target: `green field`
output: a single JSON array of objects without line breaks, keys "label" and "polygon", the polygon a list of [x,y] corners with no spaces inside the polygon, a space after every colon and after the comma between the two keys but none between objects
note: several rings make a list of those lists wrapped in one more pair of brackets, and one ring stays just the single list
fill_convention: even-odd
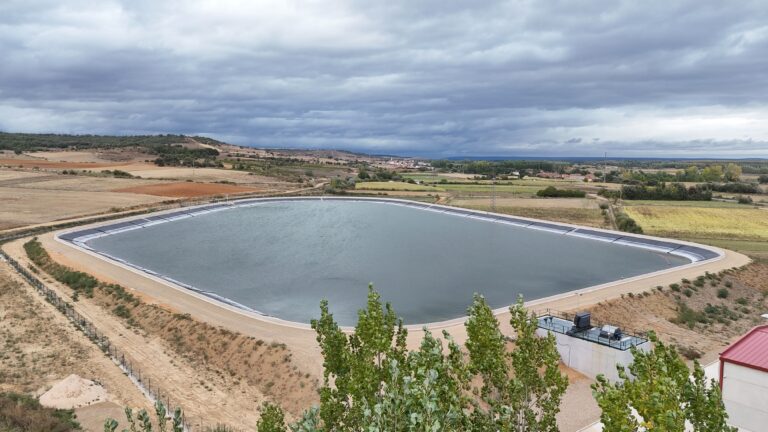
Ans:
[{"label": "green field", "polygon": [[[490,193],[494,188],[491,184],[454,184],[448,183],[438,185],[447,191],[470,192],[479,192]],[[527,194],[534,194],[538,191],[545,188],[547,186],[523,186],[512,184],[497,184],[495,187],[495,192],[500,193]]]},{"label": "green field", "polygon": [[367,190],[390,191],[425,191],[432,192],[445,191],[440,187],[429,186],[400,182],[359,182],[355,184],[355,190]]}]

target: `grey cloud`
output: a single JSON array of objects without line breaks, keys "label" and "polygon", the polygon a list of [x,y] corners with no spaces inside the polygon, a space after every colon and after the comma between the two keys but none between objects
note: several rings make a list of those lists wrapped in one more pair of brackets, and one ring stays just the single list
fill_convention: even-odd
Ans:
[{"label": "grey cloud", "polygon": [[81,133],[196,133],[258,146],[321,147],[443,156],[479,154],[574,155],[611,153],[632,155],[645,145],[644,154],[752,156],[768,149],[768,93],[768,10],[761,1],[732,3],[672,2],[534,2],[530,1],[496,2],[353,2],[137,1],[73,2],[4,2],[0,7],[0,49],[4,55],[0,74],[0,130]]}]

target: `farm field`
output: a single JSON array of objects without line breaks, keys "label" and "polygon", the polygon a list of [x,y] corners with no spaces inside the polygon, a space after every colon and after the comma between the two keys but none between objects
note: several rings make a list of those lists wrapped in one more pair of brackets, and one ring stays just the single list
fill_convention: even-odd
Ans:
[{"label": "farm field", "polygon": [[[496,203],[497,207],[518,207],[541,208],[565,208],[588,209],[599,209],[597,200],[586,198],[497,198]],[[461,207],[490,205],[490,198],[458,198],[450,200],[450,204]]]},{"label": "farm field", "polygon": [[198,183],[182,182],[176,182],[172,183],[166,183],[135,186],[114,190],[118,192],[140,194],[167,197],[194,197],[218,195],[231,194],[237,194],[251,192],[258,192],[263,190],[251,187],[238,186],[226,184]]},{"label": "farm field", "polygon": [[733,202],[717,201],[673,201],[651,200],[624,200],[623,203],[625,207],[636,206],[652,206],[675,207],[707,208],[729,208],[748,209],[750,206]]},{"label": "farm field", "polygon": [[386,190],[397,191],[445,191],[442,187],[437,187],[414,184],[402,182],[360,182],[355,185],[355,190],[361,190],[388,191]]},{"label": "farm field", "polygon": [[477,210],[490,211],[524,217],[581,225],[604,228],[607,228],[604,217],[602,215],[600,210],[596,208],[562,207],[553,206],[547,207],[525,206],[516,206],[498,205],[498,201],[495,210],[488,204],[471,204],[461,205],[461,207]]},{"label": "farm field", "polygon": [[683,206],[633,205],[624,208],[625,212],[637,222],[647,234],[683,238],[703,238],[737,240],[768,241],[768,211],[754,208],[695,208]]}]

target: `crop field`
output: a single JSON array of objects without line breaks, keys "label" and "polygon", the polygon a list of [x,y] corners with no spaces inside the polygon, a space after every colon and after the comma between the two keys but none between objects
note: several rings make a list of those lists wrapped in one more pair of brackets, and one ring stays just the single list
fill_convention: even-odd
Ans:
[{"label": "crop field", "polygon": [[360,182],[355,185],[355,190],[380,190],[385,191],[389,190],[394,191],[445,191],[442,187],[437,187],[414,184],[402,182]]},{"label": "crop field", "polygon": [[[442,184],[439,186],[447,191],[470,192],[490,193],[493,189],[492,184],[452,184]],[[528,194],[534,194],[538,191],[545,188],[547,186],[523,186],[511,184],[498,184],[494,187],[497,193]]]},{"label": "crop field", "polygon": [[732,208],[749,209],[750,206],[733,202],[715,201],[673,201],[651,200],[623,200],[625,207],[636,206],[654,206],[677,207],[706,208]]},{"label": "crop field", "polygon": [[487,204],[467,204],[460,207],[484,211],[493,211],[497,213],[508,214],[518,216],[581,225],[605,228],[605,220],[599,209],[590,208],[546,207],[520,206],[496,206],[495,210],[491,209],[491,206]]},{"label": "crop field", "polygon": [[637,222],[647,234],[685,238],[703,238],[737,240],[768,241],[768,211],[762,209],[748,208],[715,208],[683,206],[635,205],[625,207],[625,212]]}]

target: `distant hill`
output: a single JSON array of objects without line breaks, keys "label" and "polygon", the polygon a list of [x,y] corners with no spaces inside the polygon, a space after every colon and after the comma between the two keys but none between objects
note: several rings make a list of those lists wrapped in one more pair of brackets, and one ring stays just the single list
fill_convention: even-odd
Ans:
[{"label": "distant hill", "polygon": [[12,133],[0,132],[0,150],[26,151],[56,148],[98,148],[138,146],[143,147],[184,143],[197,142],[209,145],[219,146],[225,143],[207,137],[164,134],[158,135],[128,135],[124,136],[92,135],[46,134]]}]

